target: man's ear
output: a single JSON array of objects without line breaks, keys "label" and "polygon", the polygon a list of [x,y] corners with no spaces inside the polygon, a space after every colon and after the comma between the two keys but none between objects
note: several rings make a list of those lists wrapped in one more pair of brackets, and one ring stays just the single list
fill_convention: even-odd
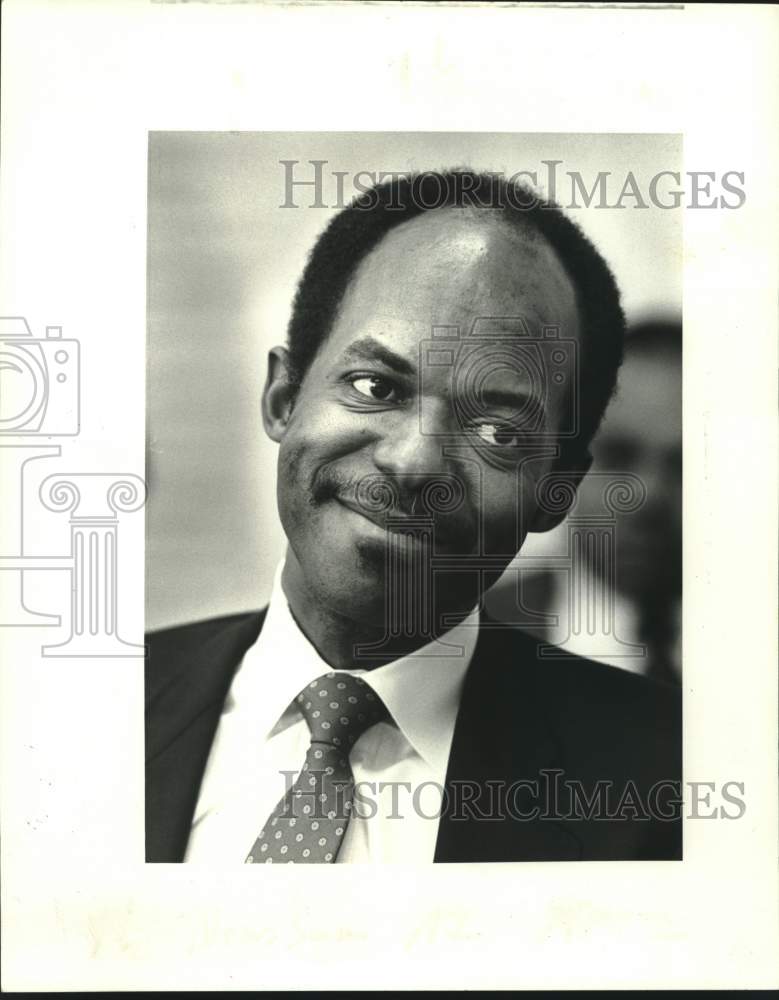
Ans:
[{"label": "man's ear", "polygon": [[298,385],[292,374],[288,352],[284,347],[278,346],[271,349],[268,356],[268,373],[262,397],[262,414],[265,431],[272,440],[279,444],[284,435],[293,407]]},{"label": "man's ear", "polygon": [[548,531],[556,527],[564,520],[573,504],[579,485],[591,467],[593,459],[588,450],[578,459],[566,458],[564,470],[558,470],[561,482],[565,489],[564,497],[567,502],[563,504],[555,502],[554,511],[545,510],[540,505],[536,510],[528,531],[539,533]]}]

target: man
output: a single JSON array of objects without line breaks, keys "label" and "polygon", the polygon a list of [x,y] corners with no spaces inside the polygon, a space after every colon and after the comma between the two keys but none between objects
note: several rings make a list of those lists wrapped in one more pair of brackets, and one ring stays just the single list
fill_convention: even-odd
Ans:
[{"label": "man", "polygon": [[[592,532],[601,518],[601,532],[616,531],[611,560],[592,556],[580,575],[580,586],[571,592],[565,571],[522,572],[521,590],[517,591],[515,573],[510,573],[489,593],[488,611],[501,621],[515,621],[523,614],[516,601],[519,593],[524,610],[552,616],[553,625],[525,624],[532,635],[570,651],[671,683],[681,682],[681,609],[682,337],[680,324],[652,319],[629,329],[617,389],[593,444],[593,468],[580,487],[571,521]],[[640,481],[645,495],[635,509],[615,512],[613,524],[603,525],[604,489],[625,481],[625,474]]]},{"label": "man", "polygon": [[262,406],[265,430],[278,445],[278,508],[289,546],[267,610],[169,629],[150,636],[147,681],[147,860],[209,864],[651,859],[681,857],[679,704],[674,690],[585,660],[544,662],[533,639],[491,621],[480,611],[483,594],[515,556],[528,532],[549,530],[566,515],[555,491],[555,475],[575,486],[589,467],[588,447],[615,383],[625,326],[613,277],[595,249],[559,209],[499,177],[462,172],[392,179],[335,216],[311,253],[296,295],[286,346],[272,349]]}]

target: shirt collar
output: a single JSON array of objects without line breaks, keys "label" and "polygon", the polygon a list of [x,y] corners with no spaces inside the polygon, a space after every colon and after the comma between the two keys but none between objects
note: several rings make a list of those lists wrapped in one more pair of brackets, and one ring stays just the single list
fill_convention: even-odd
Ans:
[{"label": "shirt collar", "polygon": [[[418,754],[432,767],[444,775],[447,764],[464,675],[472,657],[478,635],[479,611],[475,607],[466,619],[437,639],[406,656],[369,671],[358,669],[339,672],[362,676],[383,701],[397,726]],[[311,681],[333,669],[320,655],[295,622],[281,584],[284,560],[277,567],[267,614],[258,639],[246,653],[232,685],[226,708],[253,706],[254,725],[267,734],[290,724],[300,716],[293,704],[295,696]]]}]

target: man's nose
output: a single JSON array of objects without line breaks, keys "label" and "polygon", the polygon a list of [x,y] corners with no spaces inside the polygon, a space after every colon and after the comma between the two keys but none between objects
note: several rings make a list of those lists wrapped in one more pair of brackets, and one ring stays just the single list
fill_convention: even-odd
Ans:
[{"label": "man's nose", "polygon": [[380,438],[375,445],[373,458],[376,466],[385,475],[398,477],[404,487],[410,489],[419,488],[437,475],[449,470],[451,461],[444,456],[445,435],[435,422],[427,421],[423,429],[418,413],[409,412],[402,417],[389,420]]}]

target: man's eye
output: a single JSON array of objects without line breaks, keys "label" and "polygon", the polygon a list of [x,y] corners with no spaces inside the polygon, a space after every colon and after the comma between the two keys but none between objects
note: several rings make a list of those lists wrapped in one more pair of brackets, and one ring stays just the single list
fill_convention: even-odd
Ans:
[{"label": "man's eye", "polygon": [[475,427],[476,434],[481,441],[493,447],[512,448],[518,447],[522,439],[521,433],[515,428],[506,425],[496,424],[480,424]]},{"label": "man's eye", "polygon": [[399,402],[400,394],[396,386],[387,379],[377,376],[361,376],[351,380],[351,384],[356,391],[362,395],[380,402]]}]

